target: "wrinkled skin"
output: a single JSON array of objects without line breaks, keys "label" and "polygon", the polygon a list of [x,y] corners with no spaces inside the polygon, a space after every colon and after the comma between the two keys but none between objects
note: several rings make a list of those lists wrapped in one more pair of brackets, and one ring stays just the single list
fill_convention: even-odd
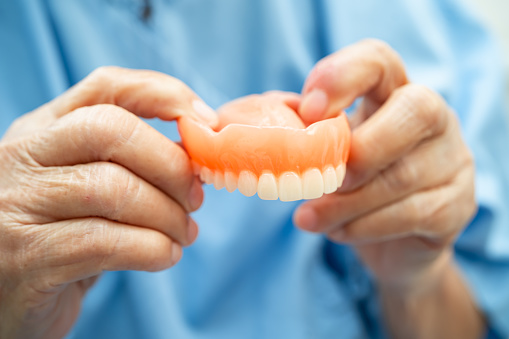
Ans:
[{"label": "wrinkled skin", "polygon": [[[474,192],[474,168],[471,154],[462,139],[458,122],[454,114],[441,97],[425,87],[408,82],[403,65],[397,54],[381,41],[367,40],[346,48],[320,61],[312,71],[305,84],[299,111],[304,121],[310,123],[327,117],[351,105],[357,97],[364,98],[351,120],[352,130],[351,156],[348,162],[345,182],[338,192],[301,205],[294,215],[294,220],[302,229],[326,234],[331,241],[352,245],[372,273],[384,300],[429,293],[430,299],[438,295],[443,284],[455,285],[456,290],[466,290],[458,277],[452,258],[452,244],[476,211]],[[451,324],[451,331],[464,327],[465,333],[454,332],[448,336],[434,331],[433,324],[429,324],[426,334],[409,331],[404,334],[395,330],[403,322],[412,323],[402,313],[390,320],[392,307],[385,307],[394,337],[453,338],[478,337],[480,318],[472,306],[471,297],[465,292],[462,298],[470,303],[464,307],[451,296],[443,299],[443,310],[473,309],[462,321],[469,326],[460,326],[446,316],[441,317]],[[422,322],[433,318],[422,314]],[[446,328],[448,324],[440,324],[438,331]]]},{"label": "wrinkled skin", "polygon": [[184,114],[200,116],[193,109],[200,100],[184,84],[168,76],[148,71],[134,71],[115,68],[101,68],[59,98],[16,120],[0,144],[0,338],[60,338],[66,334],[77,317],[83,295],[103,270],[133,270],[156,271],[170,267],[180,260],[183,246],[191,244],[197,236],[197,224],[187,215],[199,207],[203,198],[201,184],[193,175],[187,154],[178,146],[150,127],[135,115],[171,120]]},{"label": "wrinkled skin", "polygon": [[[77,317],[83,295],[103,270],[162,270],[179,261],[182,246],[190,245],[197,235],[197,226],[187,215],[200,206],[203,196],[200,184],[193,175],[188,157],[182,149],[139,120],[136,116],[171,120],[185,114],[208,117],[213,128],[217,123],[194,93],[176,79],[156,73],[108,68],[100,69],[59,98],[18,120],[0,143],[0,325],[0,338],[59,338],[66,334]],[[395,337],[452,338],[474,338],[480,330],[480,321],[468,292],[453,294],[465,290],[457,279],[442,279],[455,273],[451,257],[453,241],[475,212],[472,157],[462,140],[455,116],[437,94],[421,86],[408,83],[403,66],[395,53],[384,44],[376,41],[363,41],[322,60],[307,79],[299,112],[307,124],[329,117],[348,106],[358,97],[365,97],[353,120],[352,146],[346,181],[340,191],[303,204],[295,213],[295,223],[304,230],[325,233],[333,241],[351,244],[374,275],[386,307],[388,325]],[[414,311],[393,303],[395,296],[423,293],[425,303],[437,296],[436,289],[444,280],[453,287],[446,289],[448,298],[440,300],[438,308],[431,304]],[[449,324],[466,332],[462,333],[428,335],[429,331],[445,329]],[[421,317],[419,312],[428,309],[439,315],[436,327],[429,326],[429,317]],[[406,333],[399,328],[402,323],[409,326]],[[425,331],[423,335],[413,335],[419,330]]]},{"label": "wrinkled skin", "polygon": [[[409,282],[437,264],[442,257],[450,255],[452,243],[476,211],[474,195],[473,163],[471,154],[462,140],[459,125],[455,116],[440,96],[425,87],[408,83],[403,66],[397,55],[386,45],[377,41],[365,41],[334,54],[323,60],[317,65],[306,82],[300,113],[305,121],[324,117],[348,106],[359,96],[364,96],[364,100],[352,120],[353,129],[351,155],[344,184],[339,192],[305,204],[297,211],[296,220],[304,229],[326,233],[331,240],[353,245],[381,283],[396,284]],[[329,99],[320,113],[321,99],[310,103],[310,93],[319,89],[326,93]]]}]

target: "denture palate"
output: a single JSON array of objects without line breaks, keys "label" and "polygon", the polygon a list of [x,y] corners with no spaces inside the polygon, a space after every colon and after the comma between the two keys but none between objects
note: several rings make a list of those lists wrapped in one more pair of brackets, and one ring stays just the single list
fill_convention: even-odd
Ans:
[{"label": "denture palate", "polygon": [[284,92],[270,92],[260,95],[252,95],[229,102],[218,109],[219,125],[214,129],[189,117],[181,117],[177,123],[184,147],[191,157],[195,172],[207,184],[213,184],[216,189],[226,188],[229,193],[237,189],[244,195],[249,197],[257,193],[261,199],[270,200],[293,201],[303,199],[314,199],[335,191],[343,182],[350,145],[351,134],[345,113],[341,112],[338,116],[306,126],[296,112],[300,101],[300,95]]}]

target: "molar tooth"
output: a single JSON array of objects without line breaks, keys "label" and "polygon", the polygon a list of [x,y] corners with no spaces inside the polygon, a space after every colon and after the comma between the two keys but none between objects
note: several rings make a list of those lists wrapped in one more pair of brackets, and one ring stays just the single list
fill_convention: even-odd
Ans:
[{"label": "molar tooth", "polygon": [[257,189],[259,198],[265,200],[277,200],[278,196],[277,182],[275,176],[271,172],[267,171],[262,174],[259,179],[258,183],[258,187]]},{"label": "molar tooth", "polygon": [[225,187],[225,181],[223,173],[219,170],[216,170],[214,173],[214,186],[216,190],[219,190]]},{"label": "molar tooth", "polygon": [[332,193],[336,191],[338,187],[337,175],[335,170],[333,166],[329,165],[324,169],[323,173],[324,189],[324,193],[327,194]]},{"label": "molar tooth", "polygon": [[204,166],[203,166],[200,173],[200,179],[207,184],[212,184],[214,180],[214,175],[212,171],[208,168]]},{"label": "molar tooth", "polygon": [[237,175],[235,173],[228,171],[225,174],[225,186],[227,191],[231,193],[237,189],[237,185],[238,179]]},{"label": "molar tooth", "polygon": [[279,197],[281,201],[293,201],[302,199],[302,185],[301,178],[294,172],[284,172],[279,178]]},{"label": "molar tooth", "polygon": [[302,180],[302,193],[304,199],[314,199],[318,198],[322,196],[324,192],[324,183],[322,175],[319,169],[315,168],[312,168],[303,173]]},{"label": "molar tooth", "polygon": [[241,193],[246,196],[250,197],[254,195],[256,193],[258,184],[258,178],[253,172],[245,170],[240,172],[238,183],[238,188],[240,192]]},{"label": "molar tooth", "polygon": [[342,184],[346,173],[346,165],[343,163],[341,163],[336,169],[337,183],[339,188]]}]

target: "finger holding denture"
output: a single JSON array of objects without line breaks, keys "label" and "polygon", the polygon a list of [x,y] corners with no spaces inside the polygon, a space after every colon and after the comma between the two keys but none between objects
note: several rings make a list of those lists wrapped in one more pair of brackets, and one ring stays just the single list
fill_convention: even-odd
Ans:
[{"label": "finger holding denture", "polygon": [[235,100],[219,108],[219,125],[214,129],[189,117],[181,117],[177,123],[183,144],[192,159],[195,172],[207,184],[213,184],[216,189],[226,188],[229,193],[236,190],[248,197],[257,194],[262,200],[273,200],[290,201],[319,198],[324,194],[335,192],[343,183],[349,151],[351,134],[345,112],[340,112],[338,116],[306,126],[296,112],[300,98],[297,94],[281,92],[270,92],[260,95],[252,95]]}]

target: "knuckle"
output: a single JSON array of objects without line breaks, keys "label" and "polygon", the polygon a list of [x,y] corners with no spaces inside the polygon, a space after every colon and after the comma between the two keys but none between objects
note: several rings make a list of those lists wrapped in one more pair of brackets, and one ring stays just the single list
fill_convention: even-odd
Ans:
[{"label": "knuckle", "polygon": [[162,80],[169,91],[169,93],[172,93],[172,100],[175,100],[175,102],[190,102],[196,98],[195,94],[182,80],[172,77],[164,77]]},{"label": "knuckle", "polygon": [[31,112],[23,115],[15,119],[9,127],[5,134],[3,139],[1,140],[3,141],[8,140],[11,136],[15,136],[21,134],[25,130],[27,126],[31,125],[32,123],[31,119],[33,118],[35,112]]},{"label": "knuckle", "polygon": [[440,201],[434,204],[430,204],[428,212],[426,214],[426,220],[428,220],[428,229],[436,233],[440,234],[446,232],[448,227],[447,227],[450,222],[450,216],[453,211],[454,206],[449,202],[445,200],[440,199]]},{"label": "knuckle", "polygon": [[401,69],[402,71],[401,76],[402,74],[406,80],[403,63],[397,52],[386,42],[381,40],[371,38],[363,41],[363,42],[371,54],[381,57],[380,61],[382,69]]},{"label": "knuckle", "polygon": [[421,199],[419,199],[417,195],[413,195],[406,200],[406,205],[404,210],[410,215],[409,220],[415,227],[419,229],[424,228],[427,222],[431,212],[430,211],[429,206],[426,206]]},{"label": "knuckle", "polygon": [[129,142],[138,129],[140,121],[131,113],[115,105],[102,104],[78,109],[68,117],[71,122],[71,127],[69,130],[69,138],[79,144],[87,145],[87,147],[96,148],[99,155],[104,153],[103,160],[109,161],[118,150],[120,148]]},{"label": "knuckle", "polygon": [[0,214],[2,218],[2,225],[0,231],[0,246],[2,249],[2,260],[0,260],[0,272],[12,278],[21,276],[26,272],[30,271],[39,267],[46,257],[40,255],[46,248],[46,240],[51,237],[51,231],[47,229],[44,225],[34,225],[21,223],[17,221],[7,220],[3,218],[5,214]]},{"label": "knuckle", "polygon": [[96,163],[89,166],[82,181],[85,185],[85,193],[83,198],[85,203],[100,207],[103,213],[107,215],[114,220],[118,220],[124,209],[127,202],[138,197],[141,188],[139,181],[135,180],[129,172],[120,166],[112,163]]},{"label": "knuckle", "polygon": [[413,163],[409,161],[404,158],[402,158],[393,165],[386,170],[382,172],[382,176],[381,178],[385,186],[388,193],[394,192],[401,193],[410,191],[420,179],[420,173],[418,168]]},{"label": "knuckle", "polygon": [[445,130],[445,124],[447,112],[446,108],[447,106],[440,96],[428,88],[424,86],[416,84],[408,84],[397,90],[401,100],[410,116],[409,117],[415,121],[428,136],[441,133]]},{"label": "knuckle", "polygon": [[97,217],[91,217],[81,222],[83,231],[74,234],[70,242],[69,253],[69,260],[68,264],[82,261],[84,257],[88,260],[96,261],[98,263],[98,267],[104,267],[106,262],[114,255],[118,246],[122,241],[123,232],[119,229],[110,226],[107,220]]},{"label": "knuckle", "polygon": [[[4,141],[0,142],[0,173],[2,173],[2,178],[4,179],[8,178],[14,174],[18,173],[23,172],[23,169],[27,163],[32,163],[28,160],[31,159],[28,146],[29,142],[26,140],[11,140],[6,142]],[[0,184],[0,188],[4,188],[10,182],[6,180],[2,180]],[[32,141],[38,137],[32,137],[31,140]]]},{"label": "knuckle", "polygon": [[79,108],[73,112],[73,117],[69,118],[70,121],[76,121],[75,125],[83,126],[86,131],[90,130],[94,131],[99,130],[104,130],[109,131],[112,127],[115,131],[119,121],[121,122],[131,115],[123,108],[109,104],[99,104],[91,106]]},{"label": "knuckle", "polygon": [[436,226],[442,224],[442,219],[444,218],[447,211],[447,202],[435,196],[433,200],[428,197],[424,197],[418,193],[410,197],[406,202],[407,204],[406,209],[410,216],[409,218],[409,222],[412,226],[413,231],[416,235],[428,237],[429,236],[436,235]]},{"label": "knuckle", "polygon": [[113,189],[114,189],[113,199],[117,200],[113,204],[114,207],[112,211],[112,215],[114,220],[119,220],[121,215],[125,213],[124,212],[130,201],[137,201],[140,194],[141,188],[140,182],[137,180],[135,180],[133,176],[129,174],[124,174],[123,179],[118,182]]},{"label": "knuckle", "polygon": [[416,234],[428,237],[445,237],[455,232],[456,228],[456,224],[454,222],[454,216],[458,213],[458,209],[456,205],[457,200],[454,200],[442,194],[433,194],[425,198],[421,197],[414,198],[414,209],[415,217],[414,221]]},{"label": "knuckle", "polygon": [[101,66],[92,71],[88,76],[86,80],[87,81],[89,81],[93,83],[100,83],[109,82],[114,79],[118,75],[121,70],[121,68],[116,66]]},{"label": "knuckle", "polygon": [[364,39],[363,42],[365,44],[375,51],[377,53],[379,53],[383,55],[391,55],[395,53],[395,52],[389,44],[384,41],[378,39],[372,38],[367,38],[369,39]]}]

